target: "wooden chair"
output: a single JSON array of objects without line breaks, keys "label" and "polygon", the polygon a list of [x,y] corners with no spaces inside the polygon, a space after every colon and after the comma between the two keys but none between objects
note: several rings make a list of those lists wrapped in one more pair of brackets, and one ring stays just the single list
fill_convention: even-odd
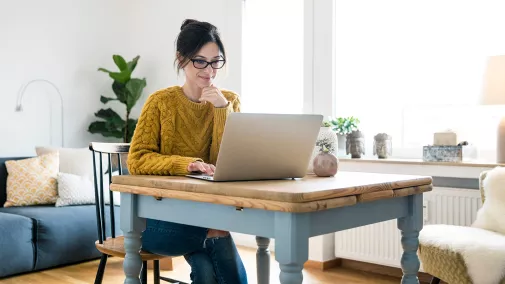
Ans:
[{"label": "wooden chair", "polygon": [[[473,284],[472,280],[468,274],[466,265],[462,255],[455,249],[451,248],[451,245],[441,243],[435,246],[436,240],[433,236],[447,234],[444,230],[444,225],[426,225],[420,233],[420,239],[418,255],[423,266],[424,271],[433,276],[430,284],[439,284],[442,280],[447,283],[452,284]],[[486,177],[487,171],[481,173],[479,179],[480,191],[483,203],[485,200],[483,182]],[[463,227],[456,227],[456,229],[461,230],[460,234],[466,234],[473,228]],[[501,280],[498,284],[505,284],[505,277],[501,279]]]},{"label": "wooden chair", "polygon": [[[114,199],[113,192],[107,187],[104,192],[104,181],[103,156],[107,155],[107,172],[109,179],[109,186],[112,179],[112,173],[116,170],[112,168],[112,155],[117,155],[117,170],[120,176],[124,172],[121,161],[121,155],[128,154],[130,145],[127,143],[101,143],[93,142],[88,145],[93,157],[95,200],[99,200],[99,202],[95,202],[96,208],[98,239],[95,243],[96,247],[102,254],[95,280],[95,284],[102,283],[105,268],[108,257],[111,256],[125,258],[124,240],[124,236],[116,236],[115,215],[115,210],[117,206],[114,205]],[[141,251],[141,256],[143,263],[141,273],[141,280],[143,284],[147,284],[147,261],[153,261],[154,279],[154,284],[159,284],[161,279],[170,283],[187,284],[180,281],[160,276],[160,271],[159,260],[165,258],[164,256],[153,254],[147,252]],[[107,214],[105,207],[104,196],[108,192],[110,200],[109,205],[109,213]],[[110,229],[106,230],[108,222]]]}]

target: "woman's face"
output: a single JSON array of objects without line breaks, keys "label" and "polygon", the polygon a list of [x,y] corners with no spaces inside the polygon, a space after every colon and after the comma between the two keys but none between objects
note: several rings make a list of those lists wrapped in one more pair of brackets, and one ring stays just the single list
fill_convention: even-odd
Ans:
[{"label": "woman's face", "polygon": [[[217,44],[213,42],[209,42],[202,47],[191,60],[184,68],[184,70],[186,77],[186,82],[189,84],[198,86],[200,88],[204,88],[210,86],[213,80],[216,76],[219,70],[212,68],[211,64],[202,69],[198,69],[207,65],[207,62],[214,62],[223,59]],[[214,67],[219,67],[224,63],[222,62],[213,63]]]}]

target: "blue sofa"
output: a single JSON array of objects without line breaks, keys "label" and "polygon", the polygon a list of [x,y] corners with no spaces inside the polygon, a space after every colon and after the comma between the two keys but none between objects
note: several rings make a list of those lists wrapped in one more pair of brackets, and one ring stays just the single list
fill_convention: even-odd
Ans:
[{"label": "blue sofa", "polygon": [[[17,157],[15,158],[0,158],[0,279],[9,276],[61,266],[99,258],[101,253],[94,247],[97,239],[96,211],[94,205],[87,205],[59,207],[53,205],[43,206],[10,207],[6,208],[2,207],[6,200],[6,188],[7,172],[4,161],[24,159],[28,157]],[[119,207],[115,206],[116,233],[120,235],[119,224]],[[110,224],[106,226],[110,231]],[[108,210],[106,210],[108,220]]]}]

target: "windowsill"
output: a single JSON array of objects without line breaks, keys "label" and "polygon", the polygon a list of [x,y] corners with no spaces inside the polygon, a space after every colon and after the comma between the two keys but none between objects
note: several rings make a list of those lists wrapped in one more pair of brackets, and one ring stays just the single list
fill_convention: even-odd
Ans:
[{"label": "windowsill", "polygon": [[365,156],[359,159],[353,159],[348,155],[343,155],[338,155],[339,161],[339,170],[345,171],[368,172],[390,174],[420,175],[436,177],[472,179],[475,180],[479,178],[480,174],[484,171],[490,170],[498,166],[505,166],[505,164],[501,164],[485,161],[475,160],[459,162],[426,162],[421,159],[411,158],[397,158],[379,159],[375,156]]},{"label": "windowsill", "polygon": [[428,162],[421,159],[403,159],[397,158],[379,159],[375,157],[371,157],[367,156],[357,159],[350,158],[350,156],[343,156],[339,155],[339,161],[362,163],[368,163],[391,164],[416,165],[446,166],[457,167],[478,167],[493,168],[499,166],[505,167],[505,164],[493,163],[475,160],[471,160],[459,162]]}]

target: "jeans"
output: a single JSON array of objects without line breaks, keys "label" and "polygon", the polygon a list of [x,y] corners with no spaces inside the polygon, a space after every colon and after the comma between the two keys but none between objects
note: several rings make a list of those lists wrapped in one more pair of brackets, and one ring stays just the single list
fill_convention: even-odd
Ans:
[{"label": "jeans", "polygon": [[142,249],[151,253],[167,256],[179,256],[183,255],[188,263],[191,267],[191,272],[190,276],[193,284],[247,284],[247,278],[244,266],[231,236],[221,237],[207,238],[208,229],[204,228],[162,221],[147,219],[146,229],[143,233],[142,238]]}]

